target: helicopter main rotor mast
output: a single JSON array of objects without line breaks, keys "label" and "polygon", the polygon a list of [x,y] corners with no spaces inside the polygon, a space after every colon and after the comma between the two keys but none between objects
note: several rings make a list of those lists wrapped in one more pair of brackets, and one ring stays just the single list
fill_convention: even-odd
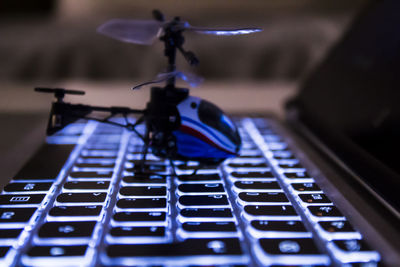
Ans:
[{"label": "helicopter main rotor mast", "polygon": [[[179,17],[175,17],[172,21],[168,23],[163,27],[164,33],[159,39],[164,42],[165,47],[164,50],[164,54],[168,59],[167,73],[171,73],[176,71],[176,58],[177,50],[179,50],[190,65],[198,65],[199,61],[192,51],[185,51],[182,46],[183,46],[185,40],[182,34],[185,27],[181,27],[182,22]],[[164,22],[164,15],[158,10],[153,10],[153,16],[157,21]],[[172,76],[167,79],[166,84],[166,88],[175,88],[175,83],[176,79],[175,76]]]}]

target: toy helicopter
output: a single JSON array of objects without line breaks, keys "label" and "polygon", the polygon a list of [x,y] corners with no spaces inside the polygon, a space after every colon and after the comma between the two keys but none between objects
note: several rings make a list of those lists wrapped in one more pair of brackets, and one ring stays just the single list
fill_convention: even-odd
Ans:
[{"label": "toy helicopter", "polygon": [[[164,53],[168,60],[167,72],[162,75],[158,80],[147,82],[133,88],[136,89],[144,85],[165,82],[165,87],[152,87],[150,100],[144,110],[134,109],[127,107],[102,107],[67,103],[62,100],[66,94],[82,95],[86,92],[59,88],[35,88],[36,92],[54,93],[56,100],[52,105],[47,130],[47,135],[51,135],[78,119],[91,119],[111,124],[118,125],[136,133],[144,142],[142,163],[146,160],[146,155],[149,148],[155,156],[171,160],[196,161],[200,164],[215,165],[228,158],[238,155],[241,147],[241,139],[237,128],[221,109],[209,102],[198,97],[190,96],[188,88],[179,88],[175,86],[176,77],[188,81],[193,80],[182,72],[177,71],[175,65],[176,55],[178,51],[183,55],[190,65],[197,65],[199,61],[193,52],[184,50],[183,46],[184,42],[183,31],[191,31],[202,34],[223,35],[230,35],[245,34],[262,31],[258,28],[220,29],[194,27],[176,17],[170,21],[165,21],[163,14],[157,10],[153,10],[154,20],[132,20],[116,19],[108,21],[98,28],[98,32],[121,41],[137,44],[150,45],[158,38],[164,43]],[[101,119],[89,117],[90,113],[99,111],[108,113],[108,115]],[[139,133],[135,128],[142,123],[146,126],[144,134]],[[125,123],[119,123],[111,120],[117,116],[125,117]],[[139,116],[132,124],[127,118],[132,115]]]}]

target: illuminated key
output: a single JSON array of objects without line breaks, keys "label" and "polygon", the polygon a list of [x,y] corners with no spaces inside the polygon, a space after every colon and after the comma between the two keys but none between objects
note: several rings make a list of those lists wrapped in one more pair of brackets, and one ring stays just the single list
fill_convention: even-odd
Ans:
[{"label": "illuminated key", "polygon": [[4,191],[8,193],[11,192],[32,192],[43,191],[47,191],[51,188],[52,184],[53,183],[47,182],[38,182],[26,183],[12,182],[14,183],[10,183],[4,187]]},{"label": "illuminated key", "polygon": [[290,202],[284,193],[274,193],[276,192],[271,193],[267,193],[247,192],[241,192],[243,193],[239,193],[239,198],[242,203],[242,204],[249,203],[265,203],[286,202]]},{"label": "illuminated key", "polygon": [[71,172],[70,175],[71,178],[111,178],[113,174],[113,172],[111,171],[86,171],[88,172],[81,171],[77,171],[79,172]]},{"label": "illuminated key", "polygon": [[124,227],[113,227],[110,231],[110,235],[114,236],[115,237],[164,237],[166,233],[166,231],[165,227],[158,226],[146,227],[132,227],[126,226]]},{"label": "illuminated key", "polygon": [[164,212],[119,212],[115,214],[114,214],[113,218],[115,221],[122,222],[153,222],[158,221],[158,222],[167,220],[166,219],[166,213]]},{"label": "illuminated key", "polygon": [[11,248],[11,246],[0,246],[0,258],[1,258],[5,257],[7,253]]},{"label": "illuminated key", "polygon": [[39,230],[38,235],[41,238],[63,238],[68,237],[66,238],[75,237],[89,237],[92,235],[94,227],[96,223],[95,221],[88,221],[86,222],[48,222],[42,225]]},{"label": "illuminated key", "polygon": [[299,194],[299,196],[302,200],[303,202],[312,204],[316,203],[321,204],[319,203],[327,204],[332,203],[326,195],[322,193],[314,193],[312,194]]},{"label": "illuminated key", "polygon": [[0,208],[0,223],[6,223],[23,222],[27,222],[32,216],[37,209],[35,208]]},{"label": "illuminated key", "polygon": [[181,184],[178,186],[178,190],[183,193],[221,193],[225,192],[225,190],[222,183],[199,184],[201,183],[197,184]]},{"label": "illuminated key", "polygon": [[73,190],[104,190],[108,189],[110,182],[108,181],[71,181],[73,182],[68,182],[63,185],[64,189]]},{"label": "illuminated key", "polygon": [[123,209],[155,209],[166,208],[167,206],[167,202],[166,198],[124,198],[117,201],[117,207]]},{"label": "illuminated key", "polygon": [[29,195],[25,194],[17,195],[14,194],[10,195],[0,195],[0,205],[23,205],[36,204],[40,204],[46,195],[44,194],[31,194]]},{"label": "illuminated key", "polygon": [[[181,242],[165,244],[149,244],[127,245],[109,245],[106,250],[109,257],[166,257],[173,258],[171,257],[194,256],[204,255],[210,256],[233,255],[242,255],[242,252],[239,239],[233,238],[223,238],[219,239],[186,239],[185,241]],[[157,254],[153,253],[157,250]]]},{"label": "illuminated key", "polygon": [[93,203],[104,202],[106,199],[107,194],[98,192],[99,193],[64,193],[60,194],[57,198],[57,202],[64,203]]},{"label": "illuminated key", "polygon": [[246,190],[274,190],[281,189],[279,185],[276,181],[238,181],[234,183],[234,184],[237,189]]},{"label": "illuminated key", "polygon": [[68,216],[76,217],[81,216],[85,217],[90,216],[97,216],[101,213],[102,206],[98,206],[94,205],[92,206],[56,206],[52,208],[49,212],[50,217],[51,216],[58,217],[70,217]]},{"label": "illuminated key", "polygon": [[236,232],[236,227],[234,223],[235,222],[187,222],[182,224],[182,229],[189,232]]},{"label": "illuminated key", "polygon": [[244,207],[244,211],[248,214],[254,216],[297,216],[297,214],[293,206],[289,205],[248,205]]},{"label": "illuminated key", "polygon": [[186,196],[181,196],[179,199],[179,203],[184,206],[220,206],[229,205],[226,195],[212,195],[196,196],[192,196],[184,195]]},{"label": "illuminated key", "polygon": [[164,186],[127,186],[121,188],[119,193],[124,196],[166,196],[167,192],[166,187]]},{"label": "illuminated key", "polygon": [[316,183],[292,183],[291,186],[297,191],[321,191],[321,190]]}]

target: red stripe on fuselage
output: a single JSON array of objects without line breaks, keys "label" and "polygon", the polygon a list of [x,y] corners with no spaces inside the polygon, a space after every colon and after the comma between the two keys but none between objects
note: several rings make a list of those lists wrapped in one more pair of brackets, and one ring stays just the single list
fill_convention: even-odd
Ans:
[{"label": "red stripe on fuselage", "polygon": [[236,154],[221,147],[217,144],[215,143],[206,136],[204,135],[200,132],[188,126],[182,125],[181,124],[180,130],[185,133],[192,135],[208,144],[209,144],[227,153],[234,155],[236,155]]}]

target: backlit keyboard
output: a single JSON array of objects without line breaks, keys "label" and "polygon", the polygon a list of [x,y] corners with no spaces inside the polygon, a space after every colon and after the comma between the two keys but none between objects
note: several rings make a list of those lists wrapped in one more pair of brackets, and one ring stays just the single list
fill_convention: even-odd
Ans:
[{"label": "backlit keyboard", "polygon": [[196,162],[175,162],[177,176],[172,175],[172,167],[167,161],[148,154],[144,174],[136,171],[142,155],[142,141],[133,134],[121,128],[92,122],[79,122],[71,125],[57,135],[48,138],[48,142],[3,190],[0,196],[0,265],[55,266],[122,266],[278,266],[282,265],[301,266],[350,265],[375,266],[380,259],[380,255],[368,247],[361,235],[349,222],[308,173],[273,126],[268,119],[237,119],[243,142],[242,156],[225,161],[219,168],[201,168],[194,174]]}]

